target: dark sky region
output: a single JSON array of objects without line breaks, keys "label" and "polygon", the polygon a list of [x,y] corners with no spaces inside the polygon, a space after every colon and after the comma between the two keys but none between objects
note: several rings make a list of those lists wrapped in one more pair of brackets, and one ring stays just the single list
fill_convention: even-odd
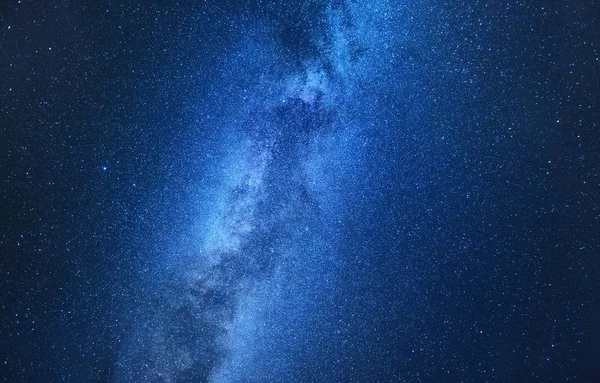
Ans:
[{"label": "dark sky region", "polygon": [[267,1],[45,1],[7,0],[0,5],[0,381],[9,382],[594,382],[600,381],[600,96],[600,7],[596,1],[289,0]]}]

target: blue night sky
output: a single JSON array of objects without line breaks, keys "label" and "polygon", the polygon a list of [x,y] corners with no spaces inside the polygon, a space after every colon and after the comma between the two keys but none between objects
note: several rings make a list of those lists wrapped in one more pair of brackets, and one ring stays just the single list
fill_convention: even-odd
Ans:
[{"label": "blue night sky", "polygon": [[102,2],[10,0],[0,4],[0,382],[494,382],[600,381],[600,9],[596,1],[536,2],[532,1],[352,0],[207,0]]}]

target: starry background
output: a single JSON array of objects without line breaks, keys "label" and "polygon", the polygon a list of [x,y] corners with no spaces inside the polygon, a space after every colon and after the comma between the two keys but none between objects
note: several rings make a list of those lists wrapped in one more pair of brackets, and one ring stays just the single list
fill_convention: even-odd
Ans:
[{"label": "starry background", "polygon": [[595,1],[548,2],[412,1],[262,1],[94,2],[10,0],[0,4],[0,174],[1,178],[0,275],[0,379],[7,382],[209,381],[213,382],[416,381],[597,381],[600,377],[600,309],[599,305],[600,197],[599,89],[600,85],[600,9]]}]

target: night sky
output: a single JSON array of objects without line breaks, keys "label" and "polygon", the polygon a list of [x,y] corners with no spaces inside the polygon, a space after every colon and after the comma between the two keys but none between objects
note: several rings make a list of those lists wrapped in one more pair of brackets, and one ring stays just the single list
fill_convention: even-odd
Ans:
[{"label": "night sky", "polygon": [[0,6],[0,379],[5,382],[369,382],[600,381],[600,5],[595,1],[305,0],[183,0],[174,2],[6,0]]}]

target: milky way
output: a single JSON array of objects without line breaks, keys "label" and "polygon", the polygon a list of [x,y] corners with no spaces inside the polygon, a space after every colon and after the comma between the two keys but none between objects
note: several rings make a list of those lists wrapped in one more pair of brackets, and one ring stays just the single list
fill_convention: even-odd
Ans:
[{"label": "milky way", "polygon": [[[358,100],[361,84],[369,81],[367,50],[371,49],[359,37],[360,24],[368,17],[380,18],[383,8],[364,12],[361,5],[328,4],[324,6],[300,8],[295,14],[284,14],[276,21],[260,21],[247,26],[241,39],[221,60],[231,71],[215,85],[231,92],[217,95],[227,102],[226,118],[218,121],[225,156],[215,159],[216,183],[209,187],[206,216],[201,218],[200,245],[195,255],[180,273],[175,273],[157,308],[137,325],[126,351],[119,361],[119,380],[128,381],[141,379],[175,381],[208,379],[215,382],[281,379],[288,365],[276,361],[292,360],[302,350],[301,339],[319,315],[319,305],[335,288],[338,233],[336,227],[346,214],[343,201],[354,178],[360,177],[360,136],[370,121],[357,115],[356,109],[377,108],[366,96]],[[299,40],[284,41],[282,30],[305,24],[306,30],[295,32],[307,34]],[[314,20],[324,20],[319,27]]]}]

